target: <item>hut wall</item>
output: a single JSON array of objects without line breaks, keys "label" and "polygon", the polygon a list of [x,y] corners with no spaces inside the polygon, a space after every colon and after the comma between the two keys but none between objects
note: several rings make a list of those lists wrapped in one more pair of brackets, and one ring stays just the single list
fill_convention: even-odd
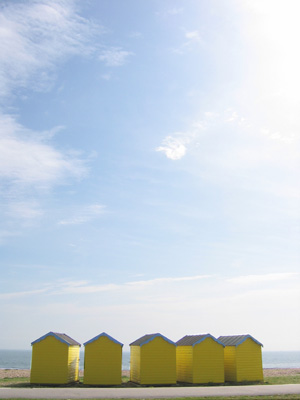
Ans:
[{"label": "hut wall", "polygon": [[99,385],[117,385],[121,384],[122,378],[122,349],[121,345],[114,342],[105,336],[101,336],[94,341],[89,343],[85,346],[84,363],[84,384]]},{"label": "hut wall", "polygon": [[63,343],[51,336],[50,336],[32,345],[32,358],[30,382],[32,383],[51,384],[61,384],[69,382],[68,371],[68,345]]},{"label": "hut wall", "polygon": [[215,341],[211,338],[208,338],[200,343],[194,346],[193,369],[193,383],[220,383],[224,382],[224,347],[220,344]]},{"label": "hut wall", "polygon": [[261,346],[254,342],[252,339],[248,338],[241,345],[237,346],[236,353],[237,377],[237,382],[246,381],[262,381],[263,379],[262,357],[261,350]]},{"label": "hut wall", "polygon": [[140,368],[141,374],[140,384],[176,384],[176,346],[168,342],[161,337],[157,337],[148,343],[141,346],[141,364]]},{"label": "hut wall", "polygon": [[141,350],[140,346],[130,346],[130,381],[140,383],[141,379],[141,372],[140,374],[141,365],[140,358]]},{"label": "hut wall", "polygon": [[177,381],[180,382],[184,382],[193,383],[193,347],[191,346],[177,346],[176,351],[176,363]]},{"label": "hut wall", "polygon": [[68,346],[68,382],[75,382],[79,380],[79,362],[80,346],[74,346],[76,345],[72,346]]},{"label": "hut wall", "polygon": [[236,381],[237,380],[236,367],[236,347],[234,346],[226,346],[224,349],[224,361],[225,377],[225,381],[232,382]]}]

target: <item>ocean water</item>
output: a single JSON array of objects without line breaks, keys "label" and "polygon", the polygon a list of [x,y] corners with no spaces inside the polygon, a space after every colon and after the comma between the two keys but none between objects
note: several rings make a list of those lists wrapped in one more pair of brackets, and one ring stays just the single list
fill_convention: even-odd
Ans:
[{"label": "ocean water", "polygon": [[[300,368],[300,351],[262,351],[263,365],[264,368]],[[30,369],[31,363],[31,350],[0,350],[0,369]],[[122,363],[122,370],[129,370],[130,366],[130,352],[123,352]],[[83,370],[84,364],[84,354],[81,350],[80,357],[80,361],[79,368]]]},{"label": "ocean water", "polygon": [[[0,350],[0,369],[30,369],[31,365],[31,350]],[[122,359],[122,370],[129,370],[130,366],[130,352],[123,352]],[[80,351],[80,357],[79,368],[82,369],[84,368],[84,351]]]},{"label": "ocean water", "polygon": [[262,351],[263,367],[266,368],[300,368],[300,351]]}]

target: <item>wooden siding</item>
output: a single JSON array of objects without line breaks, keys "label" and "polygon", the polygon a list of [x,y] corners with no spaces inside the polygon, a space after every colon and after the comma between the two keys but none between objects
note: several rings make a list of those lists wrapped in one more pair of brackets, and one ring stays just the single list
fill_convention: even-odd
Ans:
[{"label": "wooden siding", "polygon": [[225,377],[225,381],[232,382],[233,382],[237,381],[236,368],[236,347],[234,346],[226,346],[224,350],[224,359]]},{"label": "wooden siding", "polygon": [[253,341],[250,337],[244,341],[244,342],[237,346],[226,346],[224,351],[225,359],[225,380],[231,382],[254,381],[262,381],[263,379],[262,357],[261,350],[261,346]]},{"label": "wooden siding", "polygon": [[80,346],[69,346],[68,349],[68,382],[77,382],[79,379],[79,364]]},{"label": "wooden siding", "polygon": [[176,363],[177,381],[180,382],[184,382],[193,383],[193,347],[191,346],[177,346],[176,351]]},{"label": "wooden siding", "polygon": [[193,367],[193,383],[220,383],[224,382],[224,347],[211,338],[208,338],[200,343],[194,346]]},{"label": "wooden siding", "polygon": [[100,336],[99,338],[92,342],[86,344],[84,358],[84,378],[83,383],[93,385],[120,385],[122,380],[122,346],[119,344],[111,340],[106,336]]},{"label": "wooden siding", "polygon": [[145,344],[140,347],[141,351],[140,363],[140,384],[176,384],[176,346],[168,342],[161,337],[157,337],[146,344]]},{"label": "wooden siding", "polygon": [[237,378],[237,382],[246,381],[262,381],[263,379],[262,357],[261,350],[261,346],[259,345],[249,338],[237,347],[236,352]]},{"label": "wooden siding", "polygon": [[32,383],[51,384],[61,384],[69,382],[68,369],[68,354],[69,346],[56,339],[52,336],[49,336],[39,342],[32,345],[32,358],[30,382]]},{"label": "wooden siding", "polygon": [[224,347],[211,338],[210,337],[193,346],[177,346],[176,352],[177,370],[177,381],[191,383],[220,383],[224,382]]},{"label": "wooden siding", "polygon": [[140,383],[141,378],[140,371],[140,346],[130,346],[130,380],[133,382]]}]

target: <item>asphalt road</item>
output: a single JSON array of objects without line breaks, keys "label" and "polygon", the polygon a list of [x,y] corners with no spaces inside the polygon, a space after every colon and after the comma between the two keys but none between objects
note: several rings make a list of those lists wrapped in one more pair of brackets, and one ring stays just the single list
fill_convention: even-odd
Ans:
[{"label": "asphalt road", "polygon": [[41,399],[63,399],[112,398],[116,399],[125,398],[150,399],[159,398],[194,397],[217,396],[269,395],[298,394],[300,399],[300,384],[288,384],[286,385],[229,386],[223,387],[174,387],[168,388],[164,387],[146,388],[0,388],[0,399],[24,398]]}]

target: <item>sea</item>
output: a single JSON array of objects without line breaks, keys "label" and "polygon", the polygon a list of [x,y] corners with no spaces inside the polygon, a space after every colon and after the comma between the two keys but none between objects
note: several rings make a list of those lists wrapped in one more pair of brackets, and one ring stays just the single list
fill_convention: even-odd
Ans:
[{"label": "sea", "polygon": [[[300,368],[300,351],[262,351],[263,368]],[[31,365],[31,350],[0,350],[0,369],[30,369]],[[130,352],[123,352],[122,363],[122,370],[130,370]],[[84,369],[84,353],[80,352],[80,358],[79,369]]]}]

